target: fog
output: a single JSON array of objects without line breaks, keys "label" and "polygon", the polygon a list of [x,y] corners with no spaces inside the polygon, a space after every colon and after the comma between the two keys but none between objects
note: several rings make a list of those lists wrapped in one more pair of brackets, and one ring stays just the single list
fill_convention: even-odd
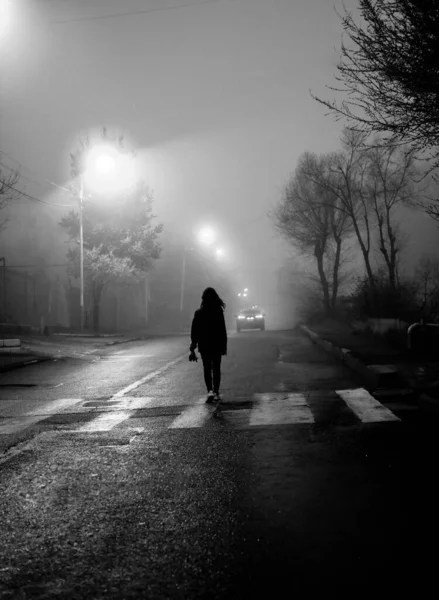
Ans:
[{"label": "fog", "polygon": [[[275,230],[270,214],[301,153],[307,150],[319,153],[338,149],[342,124],[334,122],[308,93],[325,94],[325,85],[331,85],[339,55],[341,24],[333,5],[340,11],[342,2],[322,0],[220,0],[187,6],[184,0],[167,3],[139,0],[14,0],[10,4],[10,16],[1,40],[1,76],[0,147],[3,170],[20,168],[22,179],[19,188],[27,193],[6,209],[10,220],[0,236],[0,252],[7,264],[36,274],[41,267],[50,281],[69,282],[64,265],[69,242],[58,221],[70,210],[59,205],[78,201],[52,184],[70,186],[69,157],[81,136],[105,126],[116,135],[123,134],[131,149],[136,150],[140,176],[152,190],[155,223],[163,223],[162,254],[151,270],[148,292],[138,291],[125,307],[127,328],[152,316],[142,305],[149,301],[154,310],[166,303],[178,312],[181,299],[181,253],[186,244],[192,248],[185,275],[184,308],[189,313],[197,308],[203,287],[214,281],[228,301],[229,324],[240,305],[237,294],[245,287],[249,289],[248,304],[261,306],[267,314],[267,328],[289,328],[297,322],[300,278],[294,275],[301,260]],[[423,214],[403,215],[403,226],[410,232],[410,241],[404,252],[412,269],[416,257],[438,243],[437,226]],[[218,261],[198,240],[198,232],[207,225],[216,232],[215,248],[221,247],[224,256]],[[42,300],[32,319],[37,323],[39,313],[68,325],[67,299],[54,317],[49,299]],[[121,293],[125,301],[128,293],[115,291],[105,302],[119,306]],[[134,305],[140,308],[135,321],[128,319]],[[347,8],[356,11],[356,0],[344,0]],[[103,324],[112,328],[111,308]]]}]

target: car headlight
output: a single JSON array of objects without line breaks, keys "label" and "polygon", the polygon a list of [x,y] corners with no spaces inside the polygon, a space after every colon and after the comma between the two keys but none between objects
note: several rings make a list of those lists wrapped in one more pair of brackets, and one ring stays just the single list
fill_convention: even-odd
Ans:
[{"label": "car headlight", "polygon": [[245,319],[245,316],[241,315],[240,316],[239,314],[238,319]]},{"label": "car headlight", "polygon": [[263,315],[262,314],[258,314],[257,316],[256,314],[256,318],[263,318]]}]

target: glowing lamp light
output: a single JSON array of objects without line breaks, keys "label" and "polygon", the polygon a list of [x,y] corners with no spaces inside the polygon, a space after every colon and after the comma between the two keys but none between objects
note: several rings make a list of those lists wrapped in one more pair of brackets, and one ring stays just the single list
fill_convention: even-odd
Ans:
[{"label": "glowing lamp light", "polygon": [[116,162],[113,156],[107,154],[103,154],[96,157],[95,163],[94,167],[97,173],[101,175],[107,175],[115,172],[116,166]]},{"label": "glowing lamp light", "polygon": [[113,174],[117,167],[118,152],[112,148],[104,146],[96,146],[89,150],[86,157],[85,171],[89,176]]},{"label": "glowing lamp light", "polygon": [[5,36],[7,35],[10,25],[11,20],[10,7],[10,0],[0,0],[0,44]]},{"label": "glowing lamp light", "polygon": [[205,245],[210,246],[215,240],[216,236],[215,232],[212,228],[208,227],[203,227],[199,232],[198,237],[200,242]]},{"label": "glowing lamp light", "polygon": [[134,163],[132,157],[125,153],[120,152],[117,148],[110,146],[97,146],[90,149],[86,156],[84,177],[88,186],[98,193],[103,193],[107,194],[114,193],[116,194],[129,188],[135,181]]}]

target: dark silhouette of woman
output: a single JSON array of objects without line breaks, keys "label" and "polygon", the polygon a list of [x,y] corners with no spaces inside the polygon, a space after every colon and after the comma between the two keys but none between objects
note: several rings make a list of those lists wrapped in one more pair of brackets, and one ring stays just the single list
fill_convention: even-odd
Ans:
[{"label": "dark silhouette of woman", "polygon": [[204,378],[207,389],[207,402],[218,401],[220,398],[219,394],[221,379],[221,364],[222,356],[227,355],[227,333],[224,316],[225,304],[213,288],[209,287],[203,291],[201,306],[195,313],[193,319],[191,329],[191,342],[190,349],[192,360],[194,359],[194,352],[197,346],[203,362]]}]

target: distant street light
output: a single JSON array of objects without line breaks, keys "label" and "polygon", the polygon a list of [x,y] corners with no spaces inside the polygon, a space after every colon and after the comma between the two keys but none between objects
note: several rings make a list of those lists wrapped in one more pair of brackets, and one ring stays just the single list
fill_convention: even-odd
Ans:
[{"label": "distant street light", "polygon": [[243,291],[238,293],[238,297],[242,299],[245,298],[249,297],[248,296],[249,291],[248,288],[244,288],[244,290]]},{"label": "distant street light", "polygon": [[[199,244],[210,248],[217,238],[217,233],[211,226],[204,226],[195,233],[195,237]],[[180,301],[180,313],[182,318],[183,314],[185,289],[186,267],[186,259],[187,249],[184,245],[182,259],[181,278]],[[219,260],[225,256],[225,250],[221,247],[217,247],[213,252],[215,257]]]},{"label": "distant street light", "polygon": [[4,37],[6,37],[8,30],[10,26],[11,17],[10,10],[10,0],[0,0],[0,43],[2,42]]},{"label": "distant street light", "polygon": [[210,227],[206,226],[201,229],[198,234],[198,238],[200,242],[204,245],[209,246],[214,242],[216,238],[216,234],[214,230]]},{"label": "distant street light", "polygon": [[84,328],[84,253],[83,230],[83,212],[84,190],[85,184],[98,192],[106,192],[111,185],[111,191],[116,193],[127,187],[133,183],[134,172],[129,158],[126,153],[122,153],[116,148],[109,145],[97,146],[90,149],[85,158],[85,169],[80,173],[79,206],[80,264],[80,308],[81,330]]}]

